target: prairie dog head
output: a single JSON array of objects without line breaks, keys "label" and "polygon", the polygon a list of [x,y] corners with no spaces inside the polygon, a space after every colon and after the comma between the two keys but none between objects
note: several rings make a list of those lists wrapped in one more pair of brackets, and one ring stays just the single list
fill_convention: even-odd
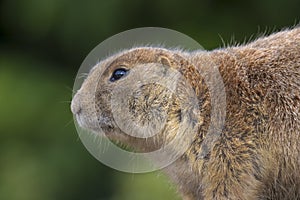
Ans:
[{"label": "prairie dog head", "polygon": [[[88,76],[72,100],[71,109],[79,125],[96,133],[105,133],[107,137],[132,146],[144,149],[156,149],[164,143],[189,132],[195,132],[196,127],[201,122],[201,118],[198,107],[198,100],[193,85],[196,80],[189,79],[192,73],[195,78],[197,74],[190,69],[195,68],[189,63],[187,54],[179,51],[175,51],[159,48],[142,47],[124,51],[108,58],[102,61],[92,68]],[[187,141],[177,139],[177,145]]]}]

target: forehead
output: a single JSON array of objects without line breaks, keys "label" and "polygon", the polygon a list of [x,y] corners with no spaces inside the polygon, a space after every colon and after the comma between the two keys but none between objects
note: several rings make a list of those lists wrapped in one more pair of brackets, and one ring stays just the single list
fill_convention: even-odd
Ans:
[{"label": "forehead", "polygon": [[111,56],[105,59],[100,62],[91,70],[90,75],[95,74],[102,77],[110,77],[114,70],[115,70],[121,67],[124,67],[130,69],[139,64],[154,63],[159,62],[159,60],[161,56],[170,55],[170,53],[168,50],[160,48],[144,47],[140,47],[142,48],[138,48],[126,50]]},{"label": "forehead", "polygon": [[134,65],[148,63],[157,62],[158,58],[161,53],[161,51],[156,49],[135,49],[131,50],[127,50],[112,56],[111,56],[97,64],[92,71],[97,71],[98,74],[99,72],[104,76],[108,76],[116,69],[120,67],[132,68]]},{"label": "forehead", "polygon": [[140,49],[135,49],[124,51],[115,56],[111,59],[108,67],[113,67],[113,66],[122,64],[127,65],[139,63],[139,64],[153,62],[157,61],[157,59],[162,52],[163,51],[158,49],[152,48],[142,48]]}]

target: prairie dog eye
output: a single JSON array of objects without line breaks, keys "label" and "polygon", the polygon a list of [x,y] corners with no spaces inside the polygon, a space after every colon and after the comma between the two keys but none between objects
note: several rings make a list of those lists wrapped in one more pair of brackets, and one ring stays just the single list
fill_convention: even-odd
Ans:
[{"label": "prairie dog eye", "polygon": [[119,68],[117,69],[113,72],[111,77],[110,80],[112,82],[116,81],[120,79],[124,76],[128,74],[128,70],[124,68]]}]

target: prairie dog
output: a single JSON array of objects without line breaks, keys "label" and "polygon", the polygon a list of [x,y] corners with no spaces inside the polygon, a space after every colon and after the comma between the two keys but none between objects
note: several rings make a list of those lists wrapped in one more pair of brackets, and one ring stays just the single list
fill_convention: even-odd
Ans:
[{"label": "prairie dog", "polygon": [[[184,154],[172,164],[164,169],[177,186],[184,200],[211,199],[223,200],[300,199],[300,63],[300,27],[276,33],[245,45],[220,49],[212,51],[196,51],[192,52],[154,47],[141,47],[125,50],[102,61],[93,68],[72,101],[71,108],[80,126],[95,132],[103,130],[109,138],[128,145],[141,151],[151,151],[170,141],[178,134],[183,134],[178,130],[181,124],[187,128],[194,125],[196,131],[190,146]],[[188,115],[185,122],[181,117],[182,113],[193,113],[193,107],[188,103],[192,96],[191,91],[186,89],[184,81],[179,78],[174,93],[159,84],[151,83],[138,85],[132,92],[126,107],[112,107],[111,102],[113,90],[134,84],[132,77],[138,77],[136,73],[144,73],[146,77],[154,74],[162,78],[172,69],[179,73],[192,88],[197,100],[196,104],[199,108],[199,113]],[[223,80],[226,97],[226,115],[224,124],[205,156],[200,156],[203,152],[202,143],[212,136],[206,135],[211,120],[216,120],[211,118],[212,103],[211,94],[205,77],[211,74],[208,62],[215,63]],[[123,110],[127,109],[131,114],[132,119],[138,124],[147,124],[149,119],[156,125],[160,125],[162,114],[166,118],[161,132],[150,138],[137,138],[123,132],[114,119],[114,114],[125,118]],[[149,68],[149,63],[158,63],[162,67]],[[184,101],[184,106],[180,105]]]}]

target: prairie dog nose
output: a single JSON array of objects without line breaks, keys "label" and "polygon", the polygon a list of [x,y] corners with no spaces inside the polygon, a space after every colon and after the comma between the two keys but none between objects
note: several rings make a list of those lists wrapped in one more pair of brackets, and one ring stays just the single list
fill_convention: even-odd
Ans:
[{"label": "prairie dog nose", "polygon": [[71,110],[73,114],[79,114],[81,112],[80,97],[77,92],[73,98],[71,104]]}]

